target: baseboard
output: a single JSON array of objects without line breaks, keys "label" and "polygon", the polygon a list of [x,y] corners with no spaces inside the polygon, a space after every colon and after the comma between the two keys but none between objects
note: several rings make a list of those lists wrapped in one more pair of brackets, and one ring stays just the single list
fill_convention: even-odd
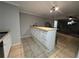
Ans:
[{"label": "baseboard", "polygon": [[18,42],[12,45],[13,46],[14,46],[22,44],[21,42]]},{"label": "baseboard", "polygon": [[31,37],[31,35],[25,35],[20,38],[22,38]]},{"label": "baseboard", "polygon": [[[11,45],[14,46],[22,44],[21,42],[18,42],[13,44]],[[30,35],[24,35],[26,36],[22,36],[21,39],[23,38],[30,37],[32,36]]]}]

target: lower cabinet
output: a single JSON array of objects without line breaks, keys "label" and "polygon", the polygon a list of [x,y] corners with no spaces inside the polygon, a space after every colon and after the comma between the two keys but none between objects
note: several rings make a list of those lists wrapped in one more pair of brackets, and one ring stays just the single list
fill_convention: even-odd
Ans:
[{"label": "lower cabinet", "polygon": [[4,53],[4,58],[7,58],[8,57],[11,46],[11,37],[9,33],[5,35],[2,39],[3,39],[3,43]]},{"label": "lower cabinet", "polygon": [[0,58],[4,58],[4,53],[3,46],[3,42],[4,41],[0,42]]}]

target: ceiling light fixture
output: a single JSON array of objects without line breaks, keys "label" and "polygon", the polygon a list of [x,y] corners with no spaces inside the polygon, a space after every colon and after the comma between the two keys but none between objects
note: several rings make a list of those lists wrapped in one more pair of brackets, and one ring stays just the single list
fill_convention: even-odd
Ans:
[{"label": "ceiling light fixture", "polygon": [[72,18],[69,18],[69,20],[72,20]]},{"label": "ceiling light fixture", "polygon": [[69,16],[69,20],[72,20],[74,18],[71,16]]},{"label": "ceiling light fixture", "polygon": [[55,7],[55,11],[58,11],[59,9],[59,7]]},{"label": "ceiling light fixture", "polygon": [[68,20],[69,18],[69,22],[66,24],[71,25],[77,22],[74,21],[75,18],[71,16],[69,16]]},{"label": "ceiling light fixture", "polygon": [[50,10],[50,14],[51,13],[54,11]]},{"label": "ceiling light fixture", "polygon": [[54,11],[58,11],[59,9],[59,7],[55,7],[55,6],[51,8],[50,13],[52,13]]}]

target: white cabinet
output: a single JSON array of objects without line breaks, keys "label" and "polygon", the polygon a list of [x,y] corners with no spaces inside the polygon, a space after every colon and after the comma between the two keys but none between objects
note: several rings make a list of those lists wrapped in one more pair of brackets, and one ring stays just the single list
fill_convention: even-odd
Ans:
[{"label": "white cabinet", "polygon": [[42,44],[50,51],[54,49],[55,45],[56,32],[56,28],[51,28],[51,30],[46,30],[41,28],[41,29],[34,27],[31,29],[32,36],[36,38],[37,40],[41,42],[41,44]]},{"label": "white cabinet", "polygon": [[9,33],[7,34],[2,38],[3,40],[4,53],[4,56],[5,58],[8,57],[9,52],[11,47],[11,37]]}]

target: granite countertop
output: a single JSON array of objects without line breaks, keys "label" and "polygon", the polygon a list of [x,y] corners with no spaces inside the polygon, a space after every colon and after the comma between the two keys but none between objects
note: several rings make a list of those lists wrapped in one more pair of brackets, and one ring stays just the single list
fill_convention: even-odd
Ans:
[{"label": "granite countertop", "polygon": [[9,32],[0,32],[0,42],[4,41],[3,40],[2,38]]}]

